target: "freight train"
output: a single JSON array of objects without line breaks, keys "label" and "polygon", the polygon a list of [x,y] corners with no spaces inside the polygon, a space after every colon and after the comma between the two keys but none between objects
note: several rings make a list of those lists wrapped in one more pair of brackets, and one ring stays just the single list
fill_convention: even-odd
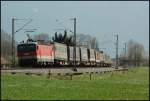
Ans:
[{"label": "freight train", "polygon": [[36,66],[40,66],[44,67],[46,66],[50,67],[57,66],[73,66],[75,61],[76,62],[76,66],[91,66],[96,67],[94,66],[103,67],[110,67],[112,63],[110,57],[105,54],[101,51],[96,50],[94,49],[90,49],[83,47],[76,47],[76,60],[74,61],[74,50],[73,46],[68,46],[65,44],[55,42],[47,44],[41,44],[37,42],[29,42],[25,43],[22,43],[18,44],[17,49],[18,62],[20,66],[31,66],[35,67]]}]

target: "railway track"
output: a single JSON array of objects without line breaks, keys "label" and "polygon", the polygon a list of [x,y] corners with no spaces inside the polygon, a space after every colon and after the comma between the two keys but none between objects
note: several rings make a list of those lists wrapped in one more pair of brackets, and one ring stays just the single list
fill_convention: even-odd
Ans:
[{"label": "railway track", "polygon": [[125,69],[120,67],[117,69],[110,67],[100,67],[102,68],[94,67],[95,68],[89,67],[84,68],[86,67],[77,67],[77,71],[73,71],[72,68],[68,67],[64,67],[58,68],[58,67],[56,68],[17,68],[13,69],[15,68],[11,69],[1,69],[1,73],[39,73],[43,74],[54,73],[94,73],[105,72],[118,71],[127,70]]}]

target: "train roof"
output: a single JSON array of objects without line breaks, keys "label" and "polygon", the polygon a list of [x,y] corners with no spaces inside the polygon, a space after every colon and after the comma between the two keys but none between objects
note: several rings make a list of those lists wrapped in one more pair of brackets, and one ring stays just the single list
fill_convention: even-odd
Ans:
[{"label": "train roof", "polygon": [[25,45],[29,44],[42,45],[50,45],[54,43],[47,43],[35,42],[26,42],[24,43],[20,43],[17,45]]},{"label": "train roof", "polygon": [[24,43],[19,43],[18,45],[30,44],[39,44],[36,42],[28,42]]}]

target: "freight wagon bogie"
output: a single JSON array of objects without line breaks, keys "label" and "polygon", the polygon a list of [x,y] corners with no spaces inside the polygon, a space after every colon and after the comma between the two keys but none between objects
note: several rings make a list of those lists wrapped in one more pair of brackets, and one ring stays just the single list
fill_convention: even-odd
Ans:
[{"label": "freight wagon bogie", "polygon": [[54,66],[67,66],[68,64],[68,62],[63,60],[59,60],[55,59],[54,62]]},{"label": "freight wagon bogie", "polygon": [[39,61],[34,65],[39,67],[40,66],[45,67],[54,65],[53,64],[53,62],[45,61]]}]

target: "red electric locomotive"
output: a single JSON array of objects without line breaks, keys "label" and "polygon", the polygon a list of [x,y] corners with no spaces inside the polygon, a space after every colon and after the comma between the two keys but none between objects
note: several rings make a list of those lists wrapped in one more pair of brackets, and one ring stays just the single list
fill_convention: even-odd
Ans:
[{"label": "red electric locomotive", "polygon": [[50,45],[40,44],[36,42],[30,42],[28,43],[23,43],[18,45],[17,49],[18,61],[20,66],[30,66],[41,65],[45,66],[43,65],[50,65],[54,63],[54,52],[53,45]]}]

